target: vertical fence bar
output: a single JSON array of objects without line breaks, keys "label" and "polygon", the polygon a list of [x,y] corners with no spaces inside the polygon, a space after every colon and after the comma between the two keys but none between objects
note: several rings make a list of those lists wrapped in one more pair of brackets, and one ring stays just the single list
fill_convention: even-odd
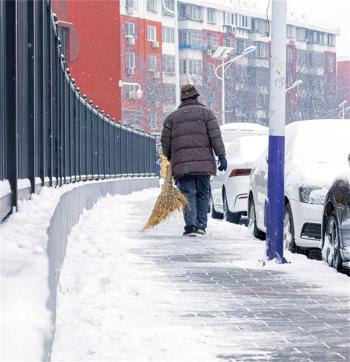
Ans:
[{"label": "vertical fence bar", "polygon": [[[19,179],[24,181],[29,179],[29,151],[28,133],[29,129],[28,124],[28,72],[29,68],[28,41],[28,2],[21,1],[16,3],[17,19],[17,38],[16,42],[17,62],[17,89],[16,96],[17,100],[18,132],[18,146],[19,150],[18,167],[18,175]],[[29,197],[31,189],[27,187],[26,183],[18,183],[18,192],[24,197]]]},{"label": "vertical fence bar", "polygon": [[71,182],[70,172],[71,168],[70,161],[71,160],[70,155],[71,150],[70,145],[71,132],[70,121],[70,86],[69,82],[70,80],[69,75],[69,71],[70,70],[66,69],[64,75],[64,105],[65,103],[64,110],[65,110],[64,115],[64,123],[65,131],[64,136],[65,154],[64,165],[65,173],[64,171],[65,179],[65,183]]},{"label": "vertical fence bar", "polygon": [[23,95],[28,99],[27,115],[28,129],[28,149],[27,147],[28,155],[28,176],[31,186],[30,193],[36,193],[36,179],[35,181],[37,160],[36,159],[36,119],[34,113],[34,103],[36,102],[35,75],[36,61],[35,50],[36,44],[35,39],[36,17],[34,14],[34,4],[32,0],[27,1],[27,12],[26,16],[27,28],[26,30],[27,34],[28,51],[27,55],[27,72],[26,79],[28,83],[27,90],[27,95]]},{"label": "vertical fence bar", "polygon": [[17,69],[18,67],[16,53],[16,48],[14,45],[17,41],[18,35],[16,31],[16,4],[15,0],[6,1],[1,3],[4,8],[4,16],[1,20],[5,22],[4,26],[5,30],[5,63],[4,65],[6,74],[5,77],[5,89],[6,89],[4,102],[5,104],[5,114],[6,144],[6,154],[7,158],[6,162],[7,168],[7,178],[10,184],[12,197],[12,206],[17,207],[18,198],[17,191],[18,163],[18,142],[17,138],[18,124],[18,118],[16,92]]},{"label": "vertical fence bar", "polygon": [[121,161],[122,157],[121,152],[121,127],[118,123],[118,125],[116,125],[116,146],[115,150],[116,164],[116,174],[120,177],[122,173],[121,166]]}]

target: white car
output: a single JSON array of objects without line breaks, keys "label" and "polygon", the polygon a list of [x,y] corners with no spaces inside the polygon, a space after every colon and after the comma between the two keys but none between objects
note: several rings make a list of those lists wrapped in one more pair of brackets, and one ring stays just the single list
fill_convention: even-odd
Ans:
[{"label": "white car", "polygon": [[234,122],[232,123],[227,123],[220,126],[221,133],[223,141],[227,148],[236,138],[243,136],[256,135],[268,135],[268,127],[256,123],[246,122]]},{"label": "white car", "polygon": [[[350,151],[350,120],[329,119],[321,120],[297,121],[286,126],[285,163],[285,204],[284,227],[284,247],[294,253],[298,250],[320,248],[322,214],[323,204],[328,190],[334,178],[347,164],[347,158]],[[258,161],[257,166],[251,176],[249,189],[248,210],[249,223],[254,231],[254,236],[262,239],[266,236],[265,209],[267,194],[267,174],[268,168],[267,151],[265,151]]]},{"label": "white car", "polygon": [[211,178],[211,208],[213,218],[220,218],[224,217],[228,222],[239,223],[241,217],[247,215],[249,180],[251,171],[255,166],[257,160],[261,154],[266,148],[268,139],[267,135],[252,135],[236,138],[226,149],[226,155],[228,162],[227,171],[221,172]]}]

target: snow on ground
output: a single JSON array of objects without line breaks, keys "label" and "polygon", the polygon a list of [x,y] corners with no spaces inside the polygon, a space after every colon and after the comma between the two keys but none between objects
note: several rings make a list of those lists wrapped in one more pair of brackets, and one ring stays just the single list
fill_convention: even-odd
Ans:
[{"label": "snow on ground", "polygon": [[[39,194],[33,194],[30,200],[19,202],[18,212],[14,213],[0,225],[1,249],[0,259],[1,263],[1,340],[0,361],[37,361],[42,360],[44,339],[48,338],[52,332],[51,314],[46,305],[49,294],[48,277],[47,238],[47,230],[52,216],[62,194],[87,183],[80,182],[53,188],[44,187]],[[0,182],[1,195],[7,194],[10,189],[8,182]],[[107,180],[95,182],[110,182]],[[22,187],[27,182],[23,181]]]},{"label": "snow on ground", "polygon": [[[165,272],[148,255],[151,246],[184,244],[182,216],[178,215],[157,229],[147,233],[139,232],[146,220],[158,193],[157,188],[122,196],[108,197],[98,203],[92,210],[85,212],[69,237],[67,253],[60,279],[58,298],[55,341],[53,346],[52,361],[115,361],[130,362],[155,361],[159,362],[174,361],[188,362],[199,361],[203,362],[218,360],[217,356],[224,353],[224,347],[230,345],[243,350],[246,342],[253,345],[276,337],[254,331],[228,334],[224,327],[196,323],[180,317],[191,311],[208,311],[221,308],[220,300],[206,294],[206,286],[199,289],[186,288],[186,299],[181,291],[184,286],[170,281]],[[263,259],[264,243],[252,238],[247,228],[216,220],[209,219],[209,235],[204,237],[207,243],[221,243],[228,254],[235,248],[240,248],[237,259],[237,251],[230,261],[221,263],[226,268],[277,270],[284,271],[284,278],[307,283],[325,293],[345,296],[349,288],[349,277],[339,274],[320,261],[309,260],[304,256],[287,254],[287,259],[292,263],[281,265],[269,261],[264,267],[257,261]],[[194,254],[200,249],[201,238],[188,239],[187,251],[191,250],[191,243],[195,243]],[[215,267],[221,267],[217,261]]]},{"label": "snow on ground", "polygon": [[43,338],[48,338],[51,332],[51,315],[45,304],[49,296],[48,281],[47,236],[46,230],[61,194],[65,192],[71,187],[56,188],[52,189],[44,187],[39,195],[33,195],[30,201],[19,202],[19,212],[12,215],[4,222],[0,224],[1,246],[1,342],[2,346],[1,357],[3,361],[23,361],[34,360],[39,361],[43,356]]}]

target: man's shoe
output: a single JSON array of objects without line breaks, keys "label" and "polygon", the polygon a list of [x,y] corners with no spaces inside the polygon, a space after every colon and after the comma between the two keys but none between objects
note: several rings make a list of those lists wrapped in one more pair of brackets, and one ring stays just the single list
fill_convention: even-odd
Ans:
[{"label": "man's shoe", "polygon": [[189,227],[185,227],[185,230],[183,234],[185,236],[197,236],[197,228],[195,226],[191,226]]},{"label": "man's shoe", "polygon": [[200,235],[206,235],[206,230],[202,228],[198,228],[197,230],[197,234]]}]

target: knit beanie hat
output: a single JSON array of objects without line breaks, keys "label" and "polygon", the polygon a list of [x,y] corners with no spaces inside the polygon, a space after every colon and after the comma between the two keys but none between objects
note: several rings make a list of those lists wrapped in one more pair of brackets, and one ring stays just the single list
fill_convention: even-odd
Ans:
[{"label": "knit beanie hat", "polygon": [[181,88],[181,101],[183,101],[194,98],[199,96],[199,94],[195,87],[191,84],[188,83],[188,84],[183,85]]}]

